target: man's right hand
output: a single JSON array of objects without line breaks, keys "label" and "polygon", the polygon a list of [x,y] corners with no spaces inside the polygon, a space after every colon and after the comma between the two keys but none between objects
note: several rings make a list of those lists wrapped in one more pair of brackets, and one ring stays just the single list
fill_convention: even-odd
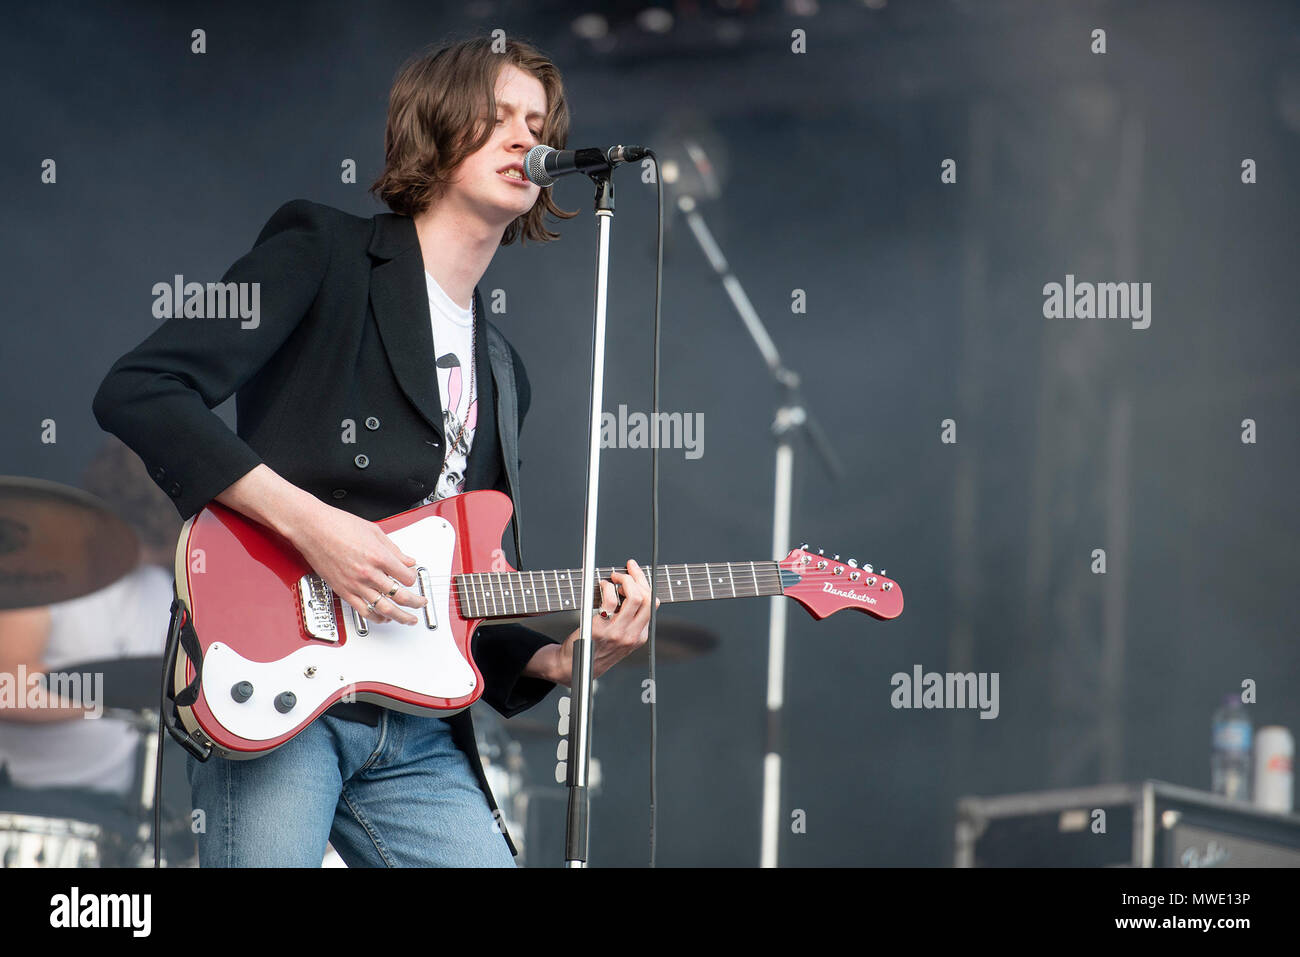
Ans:
[{"label": "man's right hand", "polygon": [[[363,617],[376,622],[396,621],[405,624],[417,624],[418,618],[400,606],[417,609],[425,608],[425,599],[409,589],[417,580],[412,568],[418,560],[407,555],[374,523],[319,501],[319,507],[308,521],[295,530],[290,540],[314,571],[323,578],[335,593]],[[376,604],[372,612],[366,605],[373,600]]]},{"label": "man's right hand", "polygon": [[[263,463],[256,466],[216,497],[221,503],[277,531],[293,545],[312,568],[340,598],[367,619],[378,622],[394,621],[414,625],[419,619],[399,606],[419,609],[425,607],[425,600],[409,590],[417,579],[411,568],[417,560],[404,554],[376,524],[329,505],[304,490],[294,486]],[[375,601],[375,611],[368,610],[367,603]]]}]

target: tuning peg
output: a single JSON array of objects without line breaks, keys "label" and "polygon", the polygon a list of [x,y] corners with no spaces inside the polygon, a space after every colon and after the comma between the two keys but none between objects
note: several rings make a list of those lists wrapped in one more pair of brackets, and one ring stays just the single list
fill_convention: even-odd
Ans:
[{"label": "tuning peg", "polygon": [[818,555],[824,555],[824,549],[818,549]]},{"label": "tuning peg", "polygon": [[885,576],[886,572],[884,568],[883,567],[880,571],[880,576]]},{"label": "tuning peg", "polygon": [[854,568],[858,567],[856,560],[857,559],[851,558],[847,561],[848,566]]},{"label": "tuning peg", "polygon": [[868,574],[873,574],[873,566],[869,563],[862,566],[863,571]]},{"label": "tuning peg", "polygon": [[798,545],[798,550],[806,550],[809,546],[807,542],[803,542]]}]

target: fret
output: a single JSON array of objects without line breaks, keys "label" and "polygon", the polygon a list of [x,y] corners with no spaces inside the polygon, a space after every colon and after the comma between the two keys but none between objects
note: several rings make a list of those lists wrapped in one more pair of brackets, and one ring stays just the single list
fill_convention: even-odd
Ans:
[{"label": "fret", "polygon": [[[586,608],[586,597],[579,603],[576,578],[580,578],[582,569],[555,569],[550,571],[504,572],[468,572],[452,576],[456,598],[466,618],[515,617]],[[764,578],[760,582],[757,562],[750,561],[749,565],[749,583],[745,583],[743,563],[725,562],[727,577],[716,574],[712,563],[664,564],[660,566],[642,566],[659,599],[671,602],[782,594],[778,563],[764,562]],[[593,570],[597,587],[620,568],[596,566]],[[708,593],[695,594],[697,574],[705,574]],[[684,583],[687,595],[678,597]],[[737,566],[741,566],[741,578],[736,577]],[[599,591],[587,596],[594,600]]]}]

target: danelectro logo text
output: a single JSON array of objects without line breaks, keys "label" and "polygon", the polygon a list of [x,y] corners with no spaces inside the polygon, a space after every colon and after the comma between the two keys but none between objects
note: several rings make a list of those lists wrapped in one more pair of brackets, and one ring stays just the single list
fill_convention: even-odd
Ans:
[{"label": "danelectro logo text", "polygon": [[870,596],[836,588],[829,581],[822,584],[824,592],[852,599],[870,604],[876,604],[877,600]]}]

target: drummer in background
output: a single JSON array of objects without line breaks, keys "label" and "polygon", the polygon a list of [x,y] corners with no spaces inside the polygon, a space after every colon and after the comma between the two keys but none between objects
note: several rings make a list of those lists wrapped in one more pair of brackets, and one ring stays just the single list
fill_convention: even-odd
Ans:
[{"label": "drummer in background", "polygon": [[[16,682],[21,664],[29,675],[85,661],[163,654],[169,622],[175,547],[182,522],[168,497],[150,480],[141,459],[119,440],[112,437],[97,453],[82,476],[82,488],[99,497],[136,532],[141,544],[140,564],[114,584],[88,595],[51,605],[0,612],[0,672]],[[127,795],[135,781],[139,736],[127,723],[107,717],[88,719],[84,715],[94,707],[24,708],[21,692],[13,708],[0,699],[0,807],[5,788],[94,792],[102,801],[115,803]]]}]

